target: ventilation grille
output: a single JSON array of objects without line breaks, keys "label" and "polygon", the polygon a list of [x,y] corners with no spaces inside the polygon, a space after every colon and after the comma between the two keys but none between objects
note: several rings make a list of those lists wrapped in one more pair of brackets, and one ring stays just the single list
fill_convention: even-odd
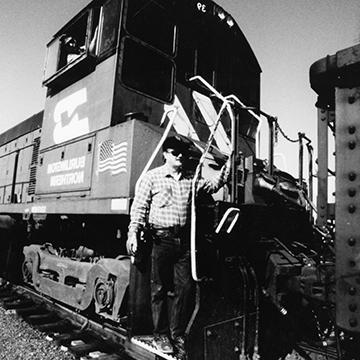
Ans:
[{"label": "ventilation grille", "polygon": [[37,168],[40,143],[40,137],[34,139],[32,158],[30,166],[30,177],[28,191],[28,195],[32,195],[35,194],[36,180]]}]

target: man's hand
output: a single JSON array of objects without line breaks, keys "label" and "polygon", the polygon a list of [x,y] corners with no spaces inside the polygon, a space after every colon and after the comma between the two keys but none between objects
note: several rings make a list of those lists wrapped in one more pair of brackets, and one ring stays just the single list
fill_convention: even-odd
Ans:
[{"label": "man's hand", "polygon": [[132,232],[128,234],[128,237],[126,245],[128,254],[132,256],[134,256],[137,250],[138,245],[137,236],[135,232]]}]

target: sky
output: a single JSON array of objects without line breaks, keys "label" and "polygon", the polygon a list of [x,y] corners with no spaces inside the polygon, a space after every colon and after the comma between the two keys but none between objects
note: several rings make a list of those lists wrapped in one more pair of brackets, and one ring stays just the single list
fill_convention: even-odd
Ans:
[{"label": "sky", "polygon": [[[233,16],[249,42],[262,68],[261,85],[261,107],[263,111],[278,117],[280,126],[290,138],[296,139],[299,132],[304,132],[313,142],[316,148],[316,130],[317,112],[315,108],[316,94],[311,90],[309,80],[309,67],[314,62],[347,47],[360,43],[360,0],[218,0],[217,3]],[[91,1],[84,0],[0,0],[0,48],[2,49],[0,59],[0,133],[43,109],[45,100],[45,88],[41,86],[47,44],[56,31]],[[278,144],[275,149],[275,164],[297,177],[298,173],[298,146],[285,140],[280,135]],[[267,126],[264,120],[261,130],[261,157],[267,156]]]}]

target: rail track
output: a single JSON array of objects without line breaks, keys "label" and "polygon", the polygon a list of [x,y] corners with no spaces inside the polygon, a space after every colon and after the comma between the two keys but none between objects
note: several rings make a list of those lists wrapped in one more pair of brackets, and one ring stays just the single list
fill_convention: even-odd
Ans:
[{"label": "rail track", "polygon": [[111,324],[97,322],[71,310],[47,298],[36,293],[25,286],[6,283],[0,286],[0,304],[7,310],[15,313],[22,318],[33,327],[44,333],[44,337],[48,340],[53,341],[63,350],[71,352],[77,359],[84,360],[96,358],[100,360],[130,360],[133,358],[125,353],[123,345],[127,339],[126,334],[122,330]]},{"label": "rail track", "polygon": [[[136,337],[129,340],[126,331],[113,324],[90,318],[37,293],[30,288],[25,286],[7,283],[0,286],[0,306],[9,311],[15,313],[33,327],[42,332],[48,341],[52,341],[63,350],[71,352],[76,359],[83,360],[97,359],[102,360],[135,360],[131,355],[132,350],[137,358],[144,360],[157,360],[161,359],[178,360],[171,355],[157,354],[155,349],[151,345],[151,341],[145,337]],[[325,352],[318,349],[312,348],[305,344],[298,344],[297,350],[287,356],[286,360],[308,359],[311,352],[311,359],[319,360],[328,359],[337,359],[336,352],[333,347],[327,348]]]}]

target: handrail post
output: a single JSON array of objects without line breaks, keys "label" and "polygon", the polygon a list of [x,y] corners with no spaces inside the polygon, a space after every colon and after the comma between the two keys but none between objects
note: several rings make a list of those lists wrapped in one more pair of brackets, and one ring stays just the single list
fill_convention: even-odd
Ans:
[{"label": "handrail post", "polygon": [[299,183],[301,187],[303,184],[303,142],[304,134],[300,132],[298,133],[299,145]]},{"label": "handrail post", "polygon": [[[309,179],[309,196],[311,204],[313,203],[313,147],[308,143],[307,145],[309,157],[309,175],[308,173]],[[313,209],[310,205],[310,218],[312,222],[313,220]]]},{"label": "handrail post", "polygon": [[308,151],[309,157],[308,172],[309,172],[308,176],[309,188],[309,198],[312,203],[313,201],[313,147],[309,144],[307,144]]},{"label": "handrail post", "polygon": [[269,116],[267,117],[269,128],[269,174],[272,175],[273,175],[274,167],[274,142],[275,128],[276,118]]},{"label": "handrail post", "polygon": [[236,133],[237,135],[237,123],[235,117],[234,117],[231,122],[231,143],[233,151],[231,155],[231,192],[230,200],[233,204],[238,202],[238,171],[236,162],[236,158],[235,153],[236,155],[238,150],[237,138]]}]

